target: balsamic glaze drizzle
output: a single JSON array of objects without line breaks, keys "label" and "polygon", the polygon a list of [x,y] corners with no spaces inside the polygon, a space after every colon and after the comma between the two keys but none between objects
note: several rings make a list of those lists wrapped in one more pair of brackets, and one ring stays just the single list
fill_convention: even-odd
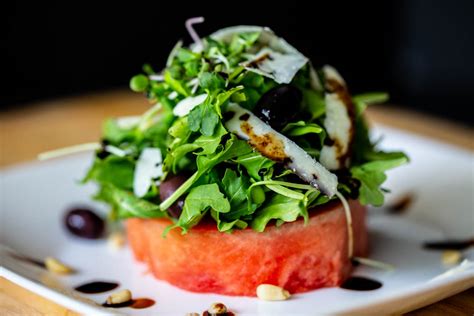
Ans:
[{"label": "balsamic glaze drizzle", "polygon": [[470,238],[472,239],[462,240],[454,240],[436,241],[432,241],[424,242],[423,246],[425,249],[436,250],[463,250],[468,248],[474,246],[474,238]]},{"label": "balsamic glaze drizzle", "polygon": [[120,284],[113,282],[99,281],[96,281],[92,282],[86,283],[76,287],[75,288],[76,291],[87,294],[96,294],[106,292],[114,289],[118,287],[119,285]]},{"label": "balsamic glaze drizzle", "polygon": [[117,304],[111,304],[103,303],[102,305],[103,307],[114,308],[118,308],[129,307],[135,309],[142,309],[150,307],[154,305],[155,301],[151,299],[147,298],[139,298],[137,299],[133,299],[126,302],[121,303]]},{"label": "balsamic glaze drizzle", "polygon": [[370,291],[378,289],[382,287],[382,283],[378,281],[371,279],[363,277],[353,276],[346,280],[340,287],[344,289],[358,291]]}]

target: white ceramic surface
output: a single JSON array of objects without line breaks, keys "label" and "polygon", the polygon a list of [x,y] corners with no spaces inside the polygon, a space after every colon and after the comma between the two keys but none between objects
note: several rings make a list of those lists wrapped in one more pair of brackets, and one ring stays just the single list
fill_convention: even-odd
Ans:
[{"label": "white ceramic surface", "polygon": [[[72,309],[86,314],[115,313],[146,315],[183,315],[188,312],[203,312],[212,302],[222,302],[239,315],[314,315],[323,313],[352,314],[373,314],[402,312],[428,304],[474,286],[474,268],[468,269],[437,280],[431,280],[448,269],[441,262],[441,252],[422,250],[422,241],[450,237],[466,238],[474,236],[474,157],[472,153],[452,146],[386,127],[377,127],[376,134],[385,134],[383,146],[392,149],[402,149],[410,155],[412,164],[390,172],[386,187],[393,191],[388,196],[388,203],[407,193],[413,193],[417,198],[404,216],[386,216],[383,209],[371,211],[369,223],[372,246],[371,258],[393,264],[397,270],[390,272],[359,266],[354,274],[373,278],[384,282],[381,289],[369,292],[355,292],[332,287],[296,295],[284,302],[263,302],[255,298],[235,297],[190,293],[154,279],[143,265],[135,262],[128,248],[113,252],[104,241],[85,241],[66,235],[62,225],[62,217],[65,210],[74,205],[87,205],[104,212],[107,208],[91,201],[90,196],[95,190],[93,185],[81,186],[77,184],[91,160],[91,155],[79,155],[62,159],[20,165],[4,169],[0,172],[1,214],[0,242],[20,253],[39,259],[49,256],[54,256],[78,268],[78,274],[58,278],[38,268],[12,259],[1,249],[2,267],[0,273],[7,278],[37,293]],[[96,279],[118,281],[121,288],[129,288],[135,297],[150,297],[157,302],[152,308],[140,310],[126,308],[109,310],[98,307],[89,300],[102,304],[108,294],[80,295],[71,290],[74,286]],[[473,248],[463,253],[466,258],[474,260]]]}]

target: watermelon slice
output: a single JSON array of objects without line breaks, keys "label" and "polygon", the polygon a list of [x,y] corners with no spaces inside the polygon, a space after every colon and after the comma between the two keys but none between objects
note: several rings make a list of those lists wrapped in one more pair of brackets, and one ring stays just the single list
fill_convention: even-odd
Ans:
[{"label": "watermelon slice", "polygon": [[[301,220],[283,224],[280,228],[270,224],[262,234],[249,229],[235,231],[231,234],[218,232],[215,223],[202,222],[183,236],[178,228],[170,231],[164,239],[161,232],[172,223],[166,219],[141,219],[135,218],[127,220],[127,231],[130,244],[136,259],[147,264],[156,277],[180,288],[195,292],[207,292],[230,295],[255,296],[257,286],[263,283],[272,284],[282,287],[293,293],[299,293],[323,287],[338,286],[348,277],[353,267],[347,255],[348,239],[346,220],[342,206],[339,202],[333,202],[310,212],[311,216],[307,225]],[[365,256],[368,251],[368,240],[365,219],[366,209],[356,201],[349,201],[353,219],[354,243],[354,255]]]}]

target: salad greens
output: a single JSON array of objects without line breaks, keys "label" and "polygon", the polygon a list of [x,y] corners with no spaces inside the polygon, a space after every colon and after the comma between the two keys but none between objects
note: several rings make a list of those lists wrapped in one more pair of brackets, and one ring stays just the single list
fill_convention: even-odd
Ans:
[{"label": "salad greens", "polygon": [[[231,133],[225,126],[228,104],[235,103],[255,113],[262,110],[259,102],[264,94],[283,85],[291,85],[302,93],[298,104],[286,104],[294,114],[288,116],[283,108],[270,109],[274,113],[280,111],[287,121],[277,130],[307,152],[313,159],[318,160],[322,149],[330,140],[325,126],[326,110],[325,73],[316,71],[302,54],[267,29],[256,27],[236,27],[222,30],[187,48],[180,42],[172,49],[165,70],[157,72],[149,64],[143,67],[144,73],[133,77],[129,87],[136,92],[144,93],[154,105],[143,116],[108,119],[103,126],[102,148],[97,150],[94,162],[83,181],[95,181],[101,187],[95,198],[110,204],[112,219],[168,217],[174,222],[168,229],[179,227],[185,233],[205,217],[214,220],[219,231],[227,232],[248,227],[261,232],[275,220],[275,226],[301,218],[308,220],[309,212],[318,212],[315,206],[327,203],[333,199],[319,191],[318,187],[302,181],[293,170],[285,168],[285,164],[266,156],[253,145]],[[369,137],[369,132],[363,113],[368,104],[382,102],[389,97],[384,93],[372,93],[351,97],[356,114],[353,118],[350,164],[338,170],[332,170],[338,177],[338,189],[344,196],[360,200],[364,204],[381,205],[384,199],[382,185],[386,178],[385,172],[409,161],[402,152],[388,153],[379,151]],[[187,179],[164,199],[159,188],[176,175],[186,175]],[[147,147],[157,149],[162,153],[146,163],[142,154]],[[178,201],[184,201],[181,213],[176,219],[167,210]],[[145,192],[143,196],[137,196],[132,192]],[[141,177],[149,177],[146,182]]]}]

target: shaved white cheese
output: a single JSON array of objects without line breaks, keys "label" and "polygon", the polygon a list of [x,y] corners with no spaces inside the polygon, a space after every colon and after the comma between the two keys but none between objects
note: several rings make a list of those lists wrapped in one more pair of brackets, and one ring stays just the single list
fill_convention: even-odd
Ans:
[{"label": "shaved white cheese", "polygon": [[[350,112],[353,105],[348,98],[348,93],[345,87],[345,82],[336,70],[330,66],[324,66],[323,70],[326,80],[326,90],[329,90],[325,93],[326,117],[324,121],[324,126],[329,137],[333,141],[333,145],[324,145],[321,151],[320,158],[320,162],[327,168],[331,170],[336,170],[348,166],[349,162],[348,155],[353,136],[353,119]],[[336,90],[334,84],[338,85]]]},{"label": "shaved white cheese", "polygon": [[335,81],[345,87],[346,85],[345,81],[344,80],[337,70],[333,67],[329,65],[325,65],[322,69],[324,73],[326,80],[330,79]]},{"label": "shaved white cheese", "polygon": [[157,81],[161,82],[164,81],[164,76],[160,74],[156,74],[154,75],[149,75],[149,79],[153,81]]},{"label": "shaved white cheese", "polygon": [[116,118],[116,122],[118,126],[119,127],[123,129],[131,129],[137,126],[139,123],[141,119],[141,117],[139,116],[122,116],[124,117],[120,117]]},{"label": "shaved white cheese", "polygon": [[196,93],[197,90],[199,86],[199,80],[198,78],[194,78],[190,80],[187,84],[190,88],[191,86],[191,92],[192,94]]},{"label": "shaved white cheese", "polygon": [[209,56],[216,59],[216,61],[224,64],[227,70],[231,69],[230,68],[230,65],[228,59],[221,53],[217,47],[211,47],[209,51]]},{"label": "shaved white cheese", "polygon": [[168,99],[171,100],[173,100],[178,97],[179,94],[175,91],[173,91],[168,95]]},{"label": "shaved white cheese", "polygon": [[149,189],[151,185],[153,180],[163,175],[162,163],[162,155],[160,150],[156,148],[145,148],[141,153],[137,161],[134,173],[133,189],[134,193],[137,197],[141,197],[145,196]]},{"label": "shaved white cheese", "polygon": [[321,150],[320,157],[320,161],[324,166],[330,170],[336,170],[340,168],[340,163],[338,159],[338,151],[337,147],[324,145],[322,149]]},{"label": "shaved white cheese", "polygon": [[309,60],[295,48],[283,39],[279,37],[269,28],[257,26],[235,26],[222,29],[210,35],[211,38],[226,42],[230,42],[235,34],[250,32],[262,32],[255,46],[257,50],[255,55],[247,61],[241,64],[248,70],[270,78],[274,80],[278,83],[290,83],[296,74]]},{"label": "shaved white cheese", "polygon": [[225,43],[230,43],[232,39],[235,34],[244,33],[260,32],[265,28],[260,26],[238,25],[240,26],[233,26],[220,29],[217,31],[211,34],[210,37],[215,40],[222,41],[227,42]]},{"label": "shaved white cheese", "polygon": [[[228,106],[227,113],[234,113],[232,118],[225,123],[226,128],[237,135],[241,138],[249,141],[252,145],[252,140],[256,137],[262,137],[268,140],[276,142],[282,145],[280,157],[284,157],[286,163],[286,167],[294,171],[300,177],[330,197],[337,193],[337,176],[328,171],[326,168],[315,160],[305,151],[295,143],[283,135],[274,130],[267,124],[262,121],[252,113],[236,104],[233,103]],[[257,145],[253,147],[265,155]],[[251,128],[250,132],[246,126]]]},{"label": "shaved white cheese", "polygon": [[173,110],[173,114],[176,116],[181,117],[188,115],[190,111],[191,111],[197,106],[201,104],[206,100],[207,96],[207,94],[200,94],[202,95],[188,97],[182,100],[177,104]]},{"label": "shaved white cheese", "polygon": [[337,93],[326,93],[325,97],[326,109],[326,117],[324,121],[324,125],[329,136],[336,143],[331,146],[323,146],[320,157],[321,163],[330,170],[338,169],[342,167],[339,158],[341,156],[348,152],[349,148],[351,134],[352,122],[345,105]]},{"label": "shaved white cheese", "polygon": [[307,58],[300,54],[291,54],[281,53],[268,48],[264,48],[252,59],[241,64],[246,69],[272,79],[281,84],[285,83],[286,84],[290,83],[296,74],[307,62]]}]

